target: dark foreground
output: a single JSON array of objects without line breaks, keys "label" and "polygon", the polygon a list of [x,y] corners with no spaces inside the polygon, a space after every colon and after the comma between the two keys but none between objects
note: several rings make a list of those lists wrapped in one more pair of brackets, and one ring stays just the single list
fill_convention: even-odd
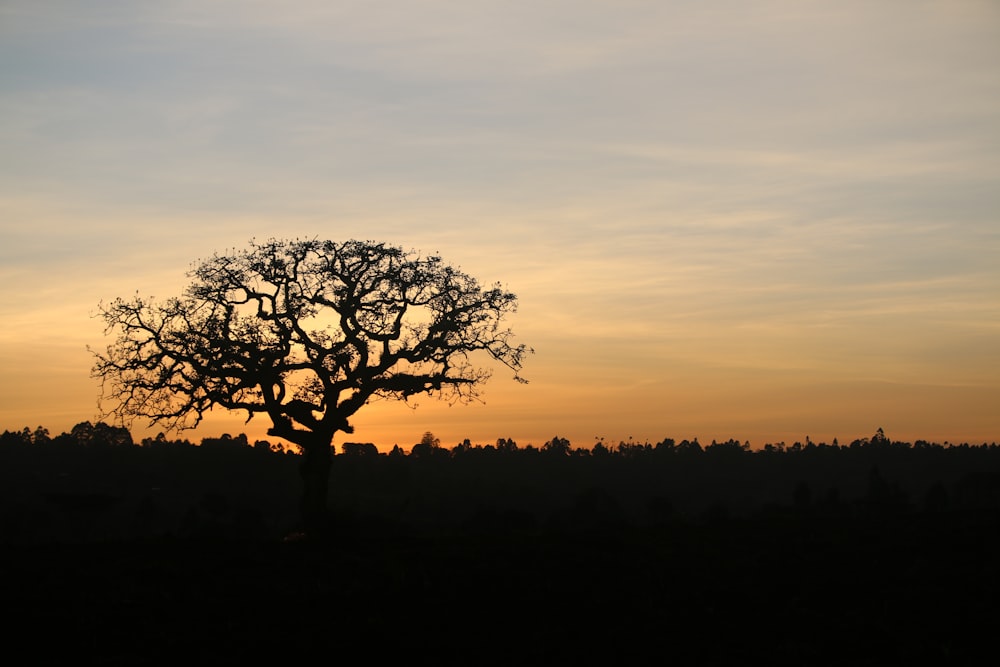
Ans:
[{"label": "dark foreground", "polygon": [[989,664],[996,658],[997,600],[1000,595],[1000,521],[996,512],[955,512],[895,517],[729,519],[639,527],[614,526],[584,530],[462,530],[420,535],[355,524],[338,526],[338,538],[328,543],[177,539],[79,544],[29,544],[3,547],[4,641],[16,664],[256,664],[263,660],[385,664],[388,660],[422,664],[593,664],[792,665]]}]

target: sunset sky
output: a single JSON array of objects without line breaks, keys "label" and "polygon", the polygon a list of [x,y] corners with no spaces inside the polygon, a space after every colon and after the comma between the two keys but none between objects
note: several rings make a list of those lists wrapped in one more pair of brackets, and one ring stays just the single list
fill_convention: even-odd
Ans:
[{"label": "sunset sky", "polygon": [[[106,345],[96,305],[122,295],[179,295],[193,260],[265,238],[373,239],[440,255],[486,283],[500,281],[519,295],[520,310],[509,324],[533,349],[520,386],[499,369],[485,389],[483,405],[376,404],[357,414],[352,440],[410,447],[429,429],[448,447],[465,438],[485,444],[503,436],[538,445],[558,434],[580,447],[604,440],[687,438],[765,442],[867,438],[881,426],[890,438],[974,443],[1000,441],[1000,3],[993,1],[803,1],[523,0],[299,1],[160,0],[156,2],[0,0],[0,430],[47,426],[54,434],[99,417],[89,346]],[[187,438],[237,432],[263,438],[267,422],[219,414]],[[135,424],[137,438],[162,430]]]}]

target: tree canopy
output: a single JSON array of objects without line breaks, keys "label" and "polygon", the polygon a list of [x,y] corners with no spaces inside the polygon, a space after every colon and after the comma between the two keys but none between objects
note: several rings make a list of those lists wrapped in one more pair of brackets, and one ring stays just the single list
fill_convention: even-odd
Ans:
[{"label": "tree canopy", "polygon": [[446,264],[436,254],[426,256],[381,243],[367,241],[271,240],[194,263],[188,274],[191,281],[182,296],[158,302],[138,296],[100,305],[100,314],[115,339],[97,358],[92,374],[102,380],[102,410],[126,422],[142,417],[171,429],[193,427],[215,406],[248,413],[248,420],[264,412],[273,423],[270,433],[305,447],[320,440],[328,443],[337,431],[352,432],[349,418],[369,401],[388,398],[405,400],[416,394],[427,393],[462,403],[475,399],[491,370],[475,364],[469,354],[481,351],[518,374],[529,348],[512,342],[513,332],[502,323],[516,309],[516,296],[497,284],[485,289],[474,278]]}]

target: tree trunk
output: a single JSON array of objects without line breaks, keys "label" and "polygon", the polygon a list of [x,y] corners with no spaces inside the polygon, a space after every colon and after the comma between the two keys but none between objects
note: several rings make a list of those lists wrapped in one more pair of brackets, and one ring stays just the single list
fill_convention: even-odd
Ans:
[{"label": "tree trunk", "polygon": [[303,459],[299,469],[303,482],[303,494],[300,504],[300,513],[305,533],[310,537],[321,537],[328,531],[328,509],[327,505],[332,449],[330,441],[319,438],[303,448]]}]

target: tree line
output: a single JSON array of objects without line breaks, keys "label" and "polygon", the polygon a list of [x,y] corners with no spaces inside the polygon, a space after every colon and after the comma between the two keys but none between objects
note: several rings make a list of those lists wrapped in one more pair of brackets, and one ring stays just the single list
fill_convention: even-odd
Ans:
[{"label": "tree line", "polygon": [[[413,525],[484,525],[499,521],[504,526],[619,524],[642,525],[794,513],[815,518],[913,514],[976,508],[1000,511],[1000,447],[996,444],[962,444],[892,441],[880,428],[874,435],[844,444],[807,441],[753,448],[737,439],[703,445],[696,440],[605,443],[599,439],[592,448],[574,447],[567,438],[555,437],[538,446],[501,437],[491,444],[474,444],[468,439],[447,448],[429,431],[406,451],[398,445],[383,453],[372,443],[344,442],[331,454],[329,507],[336,515]],[[78,515],[88,507],[131,507],[130,511],[170,511],[175,525],[185,514],[192,526],[207,518],[232,520],[243,509],[276,529],[295,522],[297,479],[303,456],[267,440],[252,441],[244,434],[202,438],[199,442],[160,435],[134,440],[127,428],[83,422],[54,437],[43,427],[0,433],[0,469],[9,512],[17,516],[16,506],[42,505],[52,512]]]},{"label": "tree line", "polygon": [[[679,440],[667,437],[657,442],[622,440],[616,444],[606,443],[604,438],[596,438],[592,446],[574,446],[569,439],[555,436],[538,447],[531,443],[520,445],[513,439],[500,437],[493,443],[474,443],[467,438],[451,447],[444,446],[432,432],[425,432],[420,440],[407,449],[396,444],[387,452],[383,452],[372,442],[345,442],[333,448],[332,454],[349,457],[406,456],[419,457],[456,458],[473,454],[508,454],[600,458],[686,457],[701,456],[712,459],[754,456],[765,458],[781,455],[859,451],[873,452],[919,450],[1000,450],[999,443],[939,443],[921,439],[912,442],[890,439],[881,427],[872,436],[859,438],[842,445],[835,437],[831,443],[815,442],[807,436],[804,441],[768,443],[756,449],[749,442],[732,439],[702,444],[697,437]],[[262,439],[251,442],[246,434],[203,437],[197,443],[187,438],[170,438],[163,432],[136,441],[127,428],[106,423],[85,421],[55,436],[44,426],[3,431],[0,435],[0,446],[63,445],[95,447],[137,446],[146,448],[171,447],[249,448],[276,453],[296,455],[301,453],[301,447]]]}]

